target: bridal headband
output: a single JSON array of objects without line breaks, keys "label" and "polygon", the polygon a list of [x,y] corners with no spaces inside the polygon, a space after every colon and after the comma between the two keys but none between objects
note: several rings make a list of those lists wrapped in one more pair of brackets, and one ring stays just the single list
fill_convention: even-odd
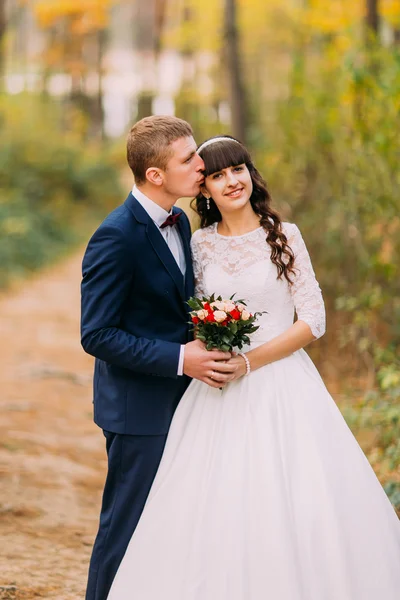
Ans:
[{"label": "bridal headband", "polygon": [[217,138],[212,138],[206,141],[202,144],[200,146],[197,150],[197,153],[200,153],[203,149],[212,144],[217,142],[226,141],[232,141],[239,144],[241,143],[237,140],[233,138],[227,137],[215,137]]}]

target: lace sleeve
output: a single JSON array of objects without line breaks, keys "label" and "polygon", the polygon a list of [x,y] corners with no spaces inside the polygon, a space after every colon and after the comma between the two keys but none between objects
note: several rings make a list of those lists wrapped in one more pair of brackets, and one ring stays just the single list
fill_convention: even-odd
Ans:
[{"label": "lace sleeve", "polygon": [[195,296],[200,297],[206,294],[203,283],[202,264],[203,264],[201,246],[202,237],[203,232],[201,230],[197,230],[192,236],[191,241],[191,248],[193,264],[193,268],[195,281]]},{"label": "lace sleeve", "polygon": [[325,332],[325,309],[321,291],[315,275],[307,249],[298,227],[293,224],[286,224],[286,229],[285,233],[287,237],[289,245],[293,251],[295,257],[295,261],[294,265],[295,269],[294,283],[290,286],[292,296],[298,319],[308,324],[312,332],[316,339],[320,338]]}]

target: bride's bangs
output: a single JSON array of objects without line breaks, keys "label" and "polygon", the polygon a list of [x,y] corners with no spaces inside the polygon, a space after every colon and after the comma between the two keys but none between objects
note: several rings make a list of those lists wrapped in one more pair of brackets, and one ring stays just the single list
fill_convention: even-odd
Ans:
[{"label": "bride's bangs", "polygon": [[206,177],[214,173],[230,167],[245,163],[249,163],[251,161],[251,157],[245,148],[239,142],[228,140],[221,142],[217,142],[208,146],[201,151],[200,155],[205,164],[205,169],[204,173]]}]

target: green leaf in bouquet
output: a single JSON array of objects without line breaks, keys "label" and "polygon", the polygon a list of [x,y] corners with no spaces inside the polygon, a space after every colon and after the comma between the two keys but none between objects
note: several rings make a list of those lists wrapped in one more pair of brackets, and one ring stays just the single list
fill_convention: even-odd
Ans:
[{"label": "green leaf in bouquet", "polygon": [[209,341],[206,345],[206,350],[210,351],[211,350],[217,347],[215,345],[213,342],[214,341]]},{"label": "green leaf in bouquet", "polygon": [[251,334],[252,333],[259,329],[259,326],[252,326],[247,329],[247,333]]},{"label": "green leaf in bouquet", "polygon": [[187,303],[189,306],[189,307],[195,311],[200,310],[203,308],[202,302],[198,298],[192,297],[187,301]]},{"label": "green leaf in bouquet", "polygon": [[231,321],[228,326],[229,329],[234,336],[236,334],[238,330],[238,326],[236,322],[232,321]]},{"label": "green leaf in bouquet", "polygon": [[230,345],[224,344],[223,343],[220,347],[220,350],[224,352],[228,352],[232,349]]}]

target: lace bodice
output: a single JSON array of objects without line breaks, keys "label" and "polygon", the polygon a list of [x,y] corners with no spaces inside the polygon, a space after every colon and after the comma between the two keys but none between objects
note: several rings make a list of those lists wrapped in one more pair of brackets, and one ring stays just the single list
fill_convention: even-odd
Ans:
[{"label": "lace bodice", "polygon": [[289,328],[293,323],[295,311],[298,319],[308,324],[313,334],[317,339],[325,333],[325,311],[321,291],[315,276],[307,249],[297,226],[289,223],[283,223],[283,230],[295,257],[295,275],[292,275],[293,285],[289,284],[285,278],[277,279],[277,269],[270,259],[271,248],[266,241],[266,232],[262,227],[241,236],[224,237],[217,233],[217,222],[208,227],[198,230],[193,234],[191,243],[197,296],[215,294],[227,298],[236,293],[236,298],[246,300],[250,312],[267,311],[259,319],[257,323],[260,327],[252,336],[252,340],[258,342],[267,341]]}]

